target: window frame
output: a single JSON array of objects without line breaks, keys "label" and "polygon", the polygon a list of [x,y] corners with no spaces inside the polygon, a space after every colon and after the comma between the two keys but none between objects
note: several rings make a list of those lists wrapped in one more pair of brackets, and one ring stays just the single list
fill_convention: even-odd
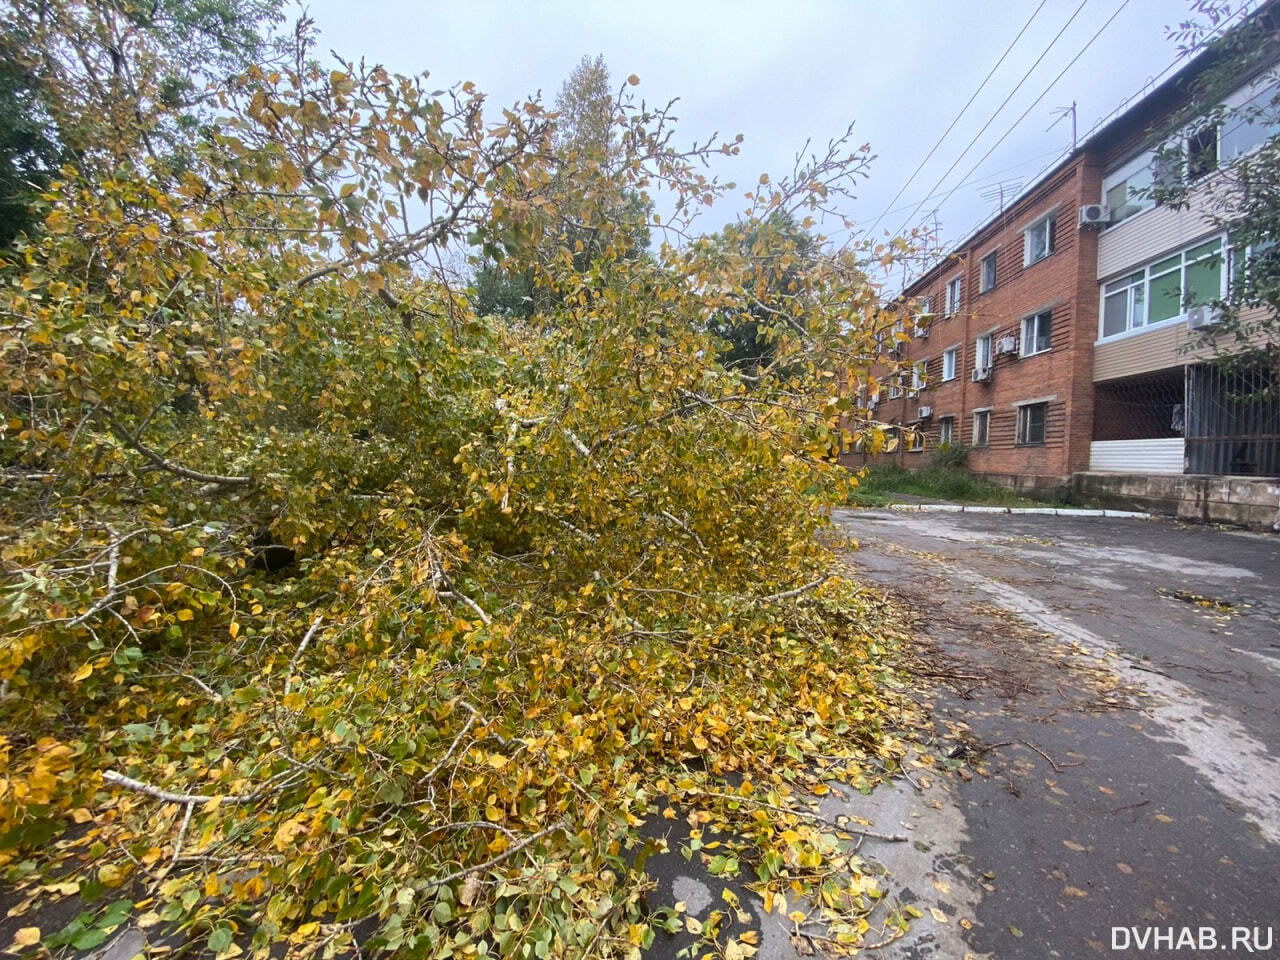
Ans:
[{"label": "window frame", "polygon": [[[971,446],[985,448],[989,446],[990,440],[990,430],[992,407],[975,409],[972,413],[972,433]],[[980,441],[978,428],[979,416],[984,421]]]},{"label": "window frame", "polygon": [[[1056,235],[1057,209],[1055,208],[1034,220],[1025,227],[1022,232],[1024,237],[1024,269],[1029,267],[1046,259],[1057,252]],[[1045,226],[1045,238],[1042,251],[1033,257],[1033,253],[1037,253],[1033,248],[1033,234],[1040,226]]]},{"label": "window frame", "polygon": [[945,317],[949,318],[955,316],[959,313],[963,295],[962,274],[958,274],[947,281],[945,291]]},{"label": "window frame", "polygon": [[940,449],[945,445],[948,447],[955,445],[956,419],[954,416],[944,416],[939,418],[939,430],[938,445]]},{"label": "window frame", "polygon": [[[974,370],[993,370],[995,357],[994,350],[994,343],[995,329],[975,336],[975,347]],[[980,362],[983,352],[981,345],[983,341],[987,342],[985,352],[987,360],[985,365]]]},{"label": "window frame", "polygon": [[913,362],[911,370],[911,379],[910,388],[908,392],[908,397],[918,397],[925,388],[927,384],[927,368],[928,358],[922,358]]},{"label": "window frame", "polygon": [[[1222,299],[1228,295],[1232,265],[1231,247],[1227,233],[1215,233],[1164,254],[1099,285],[1098,343],[1109,342],[1156,328],[1185,321],[1188,308],[1187,272],[1189,267],[1216,259],[1219,276],[1217,296],[1211,299]],[[1179,279],[1179,312],[1152,322],[1153,285],[1172,276],[1176,272]],[[1124,292],[1125,296],[1125,329],[1106,333],[1108,299]],[[1187,259],[1191,252],[1215,242],[1219,245],[1216,251],[1201,254],[1194,259]],[[1134,305],[1141,301],[1141,319],[1136,322],[1137,312]],[[1176,268],[1164,266],[1175,257],[1179,260]],[[1164,267],[1158,274],[1153,274],[1153,267]]]},{"label": "window frame", "polygon": [[[979,293],[984,294],[996,288],[998,281],[998,249],[993,249],[979,260]],[[990,264],[990,282],[988,282],[987,271],[988,264]]]},{"label": "window frame", "polygon": [[[1134,157],[1105,177],[1102,182],[1101,201],[1109,207],[1108,229],[1157,206],[1149,193],[1156,180],[1155,162],[1156,158],[1154,151],[1146,150]],[[1125,202],[1121,204],[1111,204],[1109,195],[1119,186],[1125,186]],[[1132,196],[1141,190],[1148,195]],[[1124,215],[1118,216],[1122,210]]]},{"label": "window frame", "polygon": [[[941,382],[949,382],[958,378],[960,345],[957,344],[945,349],[942,354]],[[950,376],[947,375],[948,365],[948,360],[950,360]]]},{"label": "window frame", "polygon": [[[1022,318],[1019,348],[1019,357],[1026,358],[1052,351],[1052,308],[1047,308],[1026,316]],[[1042,348],[1027,350],[1029,343],[1038,343],[1040,339],[1039,331],[1040,321],[1044,321],[1044,325],[1048,328],[1044,338],[1045,344]],[[1036,336],[1031,336],[1034,327]]]},{"label": "window frame", "polygon": [[[1045,446],[1047,439],[1047,429],[1049,400],[1042,400],[1017,404],[1017,420],[1015,438],[1015,446]],[[1029,435],[1032,424],[1032,411],[1040,411],[1039,430],[1039,439],[1032,439]]]},{"label": "window frame", "polygon": [[909,431],[910,433],[910,441],[906,452],[913,453],[919,453],[924,451],[924,434],[922,430],[917,429],[913,429]]},{"label": "window frame", "polygon": [[[1221,139],[1222,125],[1218,120],[1214,119],[1188,132],[1183,138],[1183,157],[1188,183],[1193,183],[1219,169],[1221,162]],[[1193,148],[1198,145],[1200,155],[1193,154]],[[1212,156],[1207,159],[1204,157],[1211,152]]]}]

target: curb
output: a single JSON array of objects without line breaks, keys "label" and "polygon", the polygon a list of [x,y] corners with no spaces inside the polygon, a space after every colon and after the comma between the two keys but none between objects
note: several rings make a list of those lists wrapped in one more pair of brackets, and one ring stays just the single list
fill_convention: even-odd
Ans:
[{"label": "curb", "polygon": [[952,504],[888,504],[883,508],[897,511],[1002,514],[1022,514],[1056,516],[1150,519],[1152,515],[1146,512],[1105,509],[1067,508],[1023,508],[992,506]]}]

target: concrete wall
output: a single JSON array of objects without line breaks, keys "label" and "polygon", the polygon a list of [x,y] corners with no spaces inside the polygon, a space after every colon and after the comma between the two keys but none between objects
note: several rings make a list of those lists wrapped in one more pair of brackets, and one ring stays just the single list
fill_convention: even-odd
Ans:
[{"label": "concrete wall", "polygon": [[1226,523],[1258,529],[1280,529],[1280,479],[1203,476],[1165,476],[1085,472],[1074,474],[1072,485],[1072,502],[1125,509],[1138,509],[1191,521]]}]

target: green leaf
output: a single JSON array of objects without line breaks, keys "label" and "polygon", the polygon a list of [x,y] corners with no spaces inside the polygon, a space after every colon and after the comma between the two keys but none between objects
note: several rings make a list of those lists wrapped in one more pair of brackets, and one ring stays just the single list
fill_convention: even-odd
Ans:
[{"label": "green leaf", "polygon": [[220,954],[227,950],[232,944],[233,940],[233,932],[230,926],[223,925],[216,928],[210,935],[208,941],[208,948],[216,954]]}]

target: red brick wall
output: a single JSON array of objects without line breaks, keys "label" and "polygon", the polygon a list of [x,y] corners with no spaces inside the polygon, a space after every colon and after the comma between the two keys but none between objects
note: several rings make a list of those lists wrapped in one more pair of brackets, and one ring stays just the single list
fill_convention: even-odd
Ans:
[{"label": "red brick wall", "polygon": [[[1101,176],[1097,163],[1080,156],[986,227],[961,249],[905,293],[912,298],[929,295],[935,319],[927,339],[915,339],[903,350],[902,366],[909,384],[911,363],[927,357],[929,385],[920,397],[892,400],[882,391],[877,418],[888,423],[912,424],[922,403],[933,407],[933,417],[921,424],[927,438],[924,453],[902,451],[895,457],[908,467],[921,465],[936,446],[940,418],[954,415],[956,441],[972,444],[974,409],[991,408],[989,444],[972,450],[967,463],[975,472],[1065,480],[1072,472],[1087,469],[1092,420],[1092,351],[1097,329],[1096,232],[1077,228],[1079,206],[1098,201]],[[977,336],[992,330],[996,340],[1005,335],[1021,336],[1021,319],[1046,309],[1052,309],[1051,350],[1025,359],[1017,353],[995,357],[992,379],[987,383],[972,383]],[[1024,229],[1054,208],[1057,212],[1054,252],[1038,262],[1024,267]],[[1049,397],[1044,444],[1016,444],[1017,403]],[[956,316],[944,317],[946,283],[956,275],[963,276],[961,307]],[[980,262],[993,248],[997,250],[996,287],[979,294]],[[941,382],[942,352],[953,345],[959,346],[956,379]]]}]

